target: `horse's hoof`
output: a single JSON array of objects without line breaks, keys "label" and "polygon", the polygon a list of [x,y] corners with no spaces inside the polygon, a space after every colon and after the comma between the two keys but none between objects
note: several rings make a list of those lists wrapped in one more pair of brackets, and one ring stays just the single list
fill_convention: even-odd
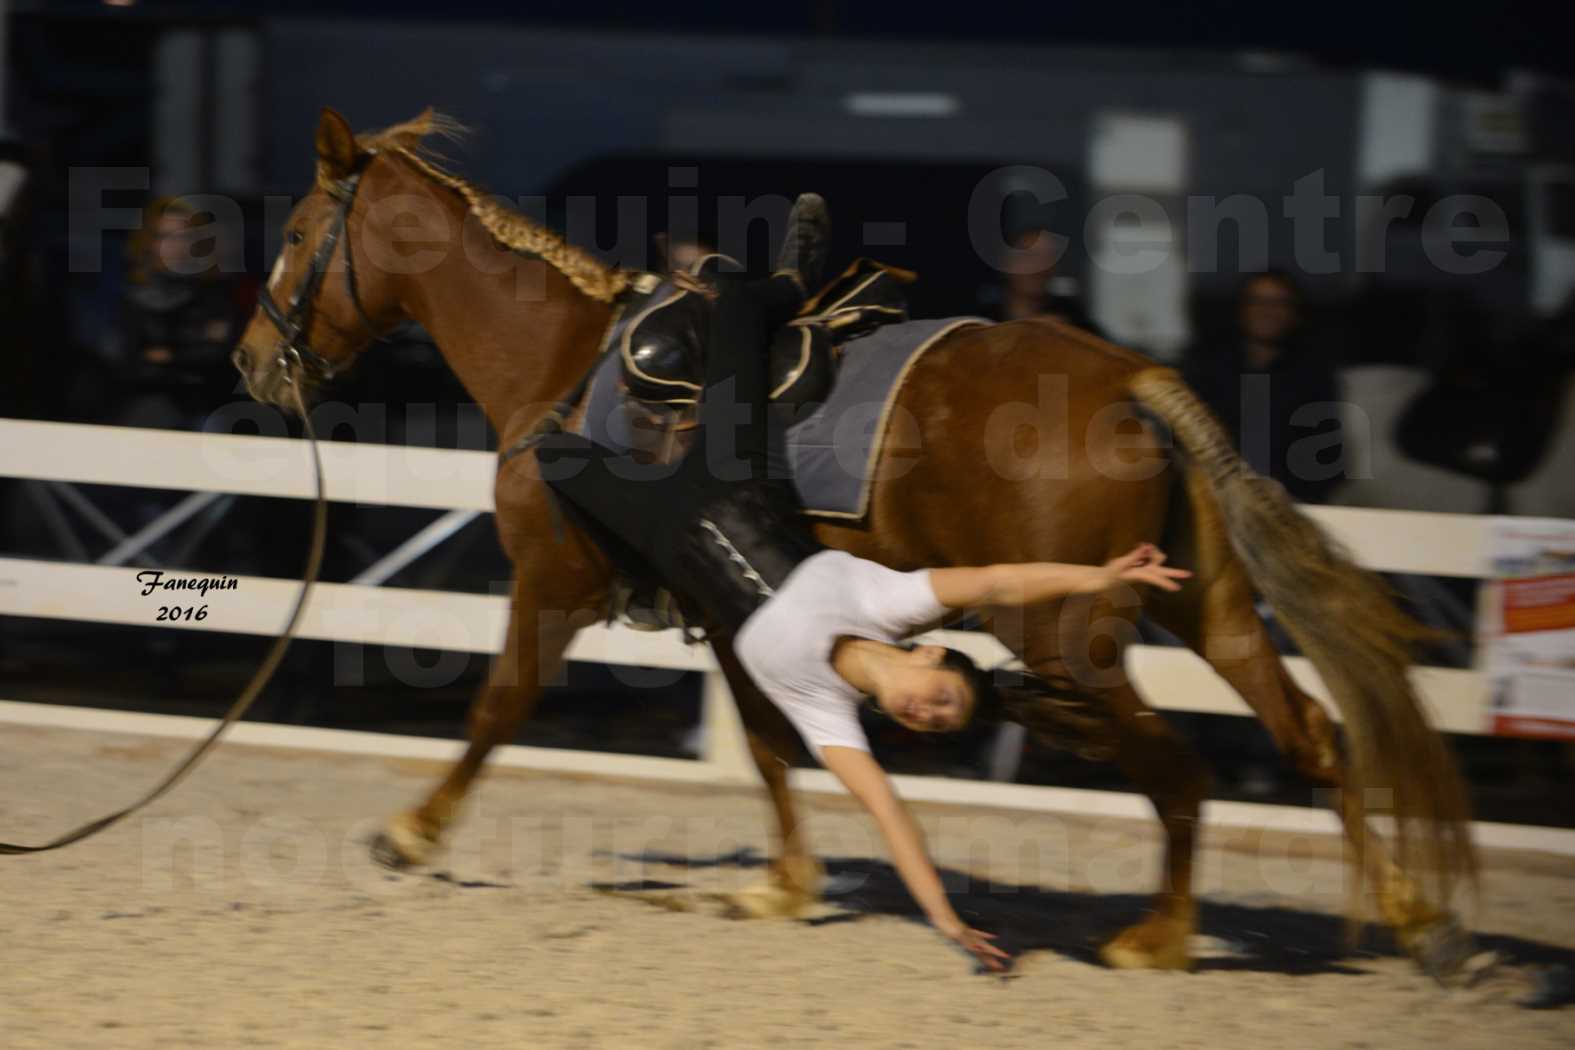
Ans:
[{"label": "horse's hoof", "polygon": [[725,917],[736,919],[771,919],[796,917],[815,901],[813,897],[786,887],[772,880],[749,887],[736,893],[723,896]]},{"label": "horse's hoof", "polygon": [[411,814],[403,813],[390,819],[384,829],[373,838],[369,848],[372,859],[381,866],[397,871],[401,871],[427,863],[437,851],[438,843],[423,833],[419,823]]},{"label": "horse's hoof", "polygon": [[403,870],[411,866],[410,862],[401,854],[390,836],[385,832],[378,832],[370,841],[369,852],[373,861],[383,867],[397,871]]},{"label": "horse's hoof", "polygon": [[1191,924],[1157,915],[1122,931],[1099,949],[1100,958],[1108,966],[1119,969],[1191,970],[1193,962],[1188,949]]},{"label": "horse's hoof", "polygon": [[781,858],[772,866],[771,881],[791,894],[798,894],[807,904],[820,900],[825,882],[825,869],[815,857],[807,855]]},{"label": "horse's hoof", "polygon": [[1475,941],[1471,934],[1460,925],[1453,915],[1445,914],[1424,925],[1406,932],[1400,939],[1422,971],[1442,985],[1448,985],[1458,978],[1466,968],[1468,962],[1476,953]]}]

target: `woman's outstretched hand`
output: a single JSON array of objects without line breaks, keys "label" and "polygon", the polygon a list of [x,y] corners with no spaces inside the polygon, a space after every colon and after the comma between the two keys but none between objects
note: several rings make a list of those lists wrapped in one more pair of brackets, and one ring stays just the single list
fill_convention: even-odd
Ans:
[{"label": "woman's outstretched hand", "polygon": [[1008,953],[990,942],[994,939],[996,935],[973,929],[960,923],[953,928],[941,930],[944,934],[975,957],[982,966],[994,972],[1003,972],[1009,968],[1011,957]]},{"label": "woman's outstretched hand", "polygon": [[1099,592],[1118,583],[1146,584],[1168,591],[1179,591],[1182,580],[1192,577],[1191,571],[1165,566],[1167,554],[1151,543],[1142,543],[1131,551],[1108,562],[1098,570],[1099,585],[1089,589]]}]

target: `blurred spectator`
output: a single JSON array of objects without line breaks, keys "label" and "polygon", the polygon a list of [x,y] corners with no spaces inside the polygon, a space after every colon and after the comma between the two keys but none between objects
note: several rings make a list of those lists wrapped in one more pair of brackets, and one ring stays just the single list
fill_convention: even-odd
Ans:
[{"label": "blurred spectator", "polygon": [[1343,444],[1338,401],[1339,389],[1335,363],[1309,348],[1302,323],[1302,296],[1294,280],[1285,272],[1271,271],[1249,276],[1241,287],[1233,320],[1238,330],[1223,339],[1205,341],[1190,348],[1183,363],[1187,380],[1221,419],[1249,464],[1257,471],[1281,481],[1296,501],[1316,503],[1326,501],[1343,471]]},{"label": "blurred spectator", "polygon": [[1009,241],[1013,248],[1028,252],[1031,265],[1023,268],[1026,272],[1005,273],[1001,284],[987,287],[981,295],[981,314],[1000,321],[1010,321],[1042,316],[1053,317],[1075,325],[1103,338],[1104,334],[1089,316],[1082,303],[1076,278],[1056,272],[1057,255],[1054,235],[1042,229],[1029,229],[1019,233]]},{"label": "blurred spectator", "polygon": [[234,284],[218,273],[213,258],[194,253],[193,247],[204,234],[206,217],[179,198],[162,198],[150,203],[129,242],[127,286],[115,345],[108,349],[130,390],[130,402],[116,421],[126,425],[196,428],[213,408],[229,398],[237,379],[229,359],[242,322]]},{"label": "blurred spectator", "polygon": [[1395,443],[1408,458],[1484,482],[1490,491],[1484,513],[1510,514],[1509,487],[1525,481],[1542,467],[1558,435],[1565,402],[1565,384],[1575,362],[1575,295],[1569,296],[1553,316],[1525,324],[1513,337],[1497,342],[1485,338],[1459,344],[1438,364],[1430,382],[1405,408],[1395,426]]}]

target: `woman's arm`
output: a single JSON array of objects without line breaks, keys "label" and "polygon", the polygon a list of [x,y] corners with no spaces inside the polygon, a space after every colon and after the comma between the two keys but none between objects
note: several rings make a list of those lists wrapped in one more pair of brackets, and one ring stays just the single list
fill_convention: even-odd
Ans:
[{"label": "woman's arm", "polygon": [[882,769],[868,752],[848,747],[828,746],[821,749],[823,762],[874,817],[885,839],[894,864],[910,893],[936,928],[976,956],[986,966],[995,970],[1006,969],[1002,961],[1011,957],[989,942],[993,935],[970,929],[964,924],[950,904],[940,879],[927,854],[922,834],[908,810],[894,793]]},{"label": "woman's arm", "polygon": [[1120,582],[1146,584],[1174,592],[1191,572],[1164,566],[1167,555],[1151,544],[1144,544],[1100,567],[1049,562],[995,565],[975,568],[944,568],[930,570],[930,582],[938,601],[949,608],[970,608],[986,606],[1023,606],[1074,594],[1098,593]]}]

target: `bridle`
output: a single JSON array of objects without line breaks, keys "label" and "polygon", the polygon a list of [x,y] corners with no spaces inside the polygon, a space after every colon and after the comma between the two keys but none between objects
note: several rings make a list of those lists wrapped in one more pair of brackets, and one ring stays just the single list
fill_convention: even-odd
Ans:
[{"label": "bridle", "polygon": [[317,304],[317,296],[336,250],[343,239],[346,285],[350,299],[363,325],[374,342],[383,338],[360,301],[347,221],[365,168],[376,152],[370,151],[361,155],[349,175],[330,184],[325,190],[338,204],[326,234],[313,253],[305,276],[282,309],[266,285],[259,290],[258,305],[279,333],[277,365],[282,369],[286,383],[293,383],[296,368],[310,373],[316,381],[332,379],[339,366],[312,350],[306,336]]}]

